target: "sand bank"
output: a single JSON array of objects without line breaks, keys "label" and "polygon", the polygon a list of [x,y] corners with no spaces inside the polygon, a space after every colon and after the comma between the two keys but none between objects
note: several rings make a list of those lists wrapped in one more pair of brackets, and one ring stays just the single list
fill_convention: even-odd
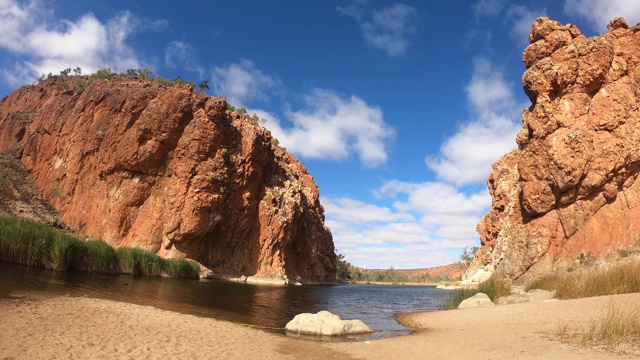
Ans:
[{"label": "sand bank", "polygon": [[640,294],[561,301],[529,303],[474,309],[444,311],[401,315],[400,320],[406,325],[419,330],[413,335],[365,342],[327,343],[291,338],[242,325],[213,319],[175,313],[150,307],[90,298],[59,297],[47,298],[32,296],[0,300],[0,359],[262,359],[501,359],[637,359],[638,354],[617,355],[603,350],[570,346],[554,340],[551,335],[562,325],[584,326],[611,303],[640,306]]}]

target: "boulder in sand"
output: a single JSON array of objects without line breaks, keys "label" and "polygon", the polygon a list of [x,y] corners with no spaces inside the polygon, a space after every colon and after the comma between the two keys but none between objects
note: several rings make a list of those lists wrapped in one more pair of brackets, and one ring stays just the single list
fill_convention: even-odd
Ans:
[{"label": "boulder in sand", "polygon": [[495,305],[486,294],[480,292],[475,295],[471,297],[464,300],[459,304],[458,309],[483,307],[494,306]]},{"label": "boulder in sand", "polygon": [[337,336],[372,333],[373,329],[360,320],[343,320],[338,316],[326,311],[321,311],[316,314],[306,313],[298,314],[286,325],[285,330],[290,333],[297,334],[325,336]]}]

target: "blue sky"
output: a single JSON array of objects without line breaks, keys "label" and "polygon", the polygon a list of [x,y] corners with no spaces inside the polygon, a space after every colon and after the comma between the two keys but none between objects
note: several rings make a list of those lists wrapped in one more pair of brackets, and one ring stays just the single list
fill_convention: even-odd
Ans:
[{"label": "blue sky", "polygon": [[81,66],[85,74],[107,67],[120,73],[129,68],[147,67],[167,79],[178,76],[196,82],[209,79],[211,95],[223,95],[233,106],[242,106],[268,120],[264,125],[307,167],[321,189],[321,199],[337,250],[355,265],[371,268],[416,268],[454,263],[464,247],[480,245],[474,226],[492,203],[485,184],[493,163],[514,147],[522,110],[530,104],[521,87],[523,67],[521,57],[533,19],[542,16],[577,25],[587,37],[602,33],[611,19],[622,15],[632,26],[640,20],[640,0],[617,0],[512,1],[500,0],[454,1],[280,0],[226,1],[88,1],[84,0],[44,1],[0,0],[0,97],[50,72]]}]

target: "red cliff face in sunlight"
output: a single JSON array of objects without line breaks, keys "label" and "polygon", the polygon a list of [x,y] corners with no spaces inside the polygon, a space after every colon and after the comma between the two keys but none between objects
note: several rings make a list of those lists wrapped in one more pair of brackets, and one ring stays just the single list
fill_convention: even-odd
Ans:
[{"label": "red cliff face in sunlight", "polygon": [[115,246],[133,246],[153,251],[166,258],[186,257],[197,260],[217,273],[223,274],[296,279],[299,275],[305,282],[331,282],[335,280],[335,253],[331,234],[324,224],[324,211],[319,202],[319,190],[304,166],[277,144],[269,132],[247,117],[226,111],[225,100],[197,93],[188,85],[166,86],[153,81],[121,76],[106,79],[78,76],[61,76],[19,89],[0,102],[0,150],[15,149],[34,183],[67,223],[74,229],[90,237],[98,237]]},{"label": "red cliff face in sunlight", "polygon": [[586,258],[602,258],[637,245],[640,238],[640,144],[640,116],[638,105],[640,94],[640,27],[631,28],[620,18],[609,23],[609,33],[588,39],[573,25],[564,25],[546,18],[539,18],[534,23],[529,36],[530,44],[524,52],[523,59],[527,69],[523,77],[523,86],[532,103],[524,112],[522,119],[523,128],[517,137],[518,148],[495,163],[488,184],[493,200],[491,209],[478,225],[482,246],[466,275],[465,280],[482,280],[496,270],[513,279],[566,268]]}]

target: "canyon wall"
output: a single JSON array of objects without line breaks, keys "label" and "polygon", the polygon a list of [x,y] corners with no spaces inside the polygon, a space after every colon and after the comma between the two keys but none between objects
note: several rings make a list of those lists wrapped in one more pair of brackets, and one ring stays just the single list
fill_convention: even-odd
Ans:
[{"label": "canyon wall", "polygon": [[88,236],[100,238],[114,246],[131,246],[153,251],[166,258],[188,258],[196,260],[217,274],[283,280],[300,278],[309,283],[334,282],[336,269],[334,247],[331,234],[324,224],[324,211],[319,201],[319,190],[304,166],[277,144],[269,132],[248,116],[228,111],[225,99],[207,96],[188,85],[167,86],[151,80],[116,75],[105,80],[92,76],[56,76],[17,90],[0,102],[0,151],[11,154],[23,163],[31,180],[72,229]]},{"label": "canyon wall", "polygon": [[610,22],[608,33],[587,39],[574,25],[565,25],[544,17],[534,21],[529,37],[530,44],[524,52],[523,59],[526,70],[523,76],[523,87],[532,104],[524,112],[522,118],[523,127],[516,139],[518,147],[495,163],[488,184],[492,199],[491,209],[478,225],[482,246],[464,277],[465,282],[481,282],[496,271],[512,279],[525,279],[548,272],[570,269],[575,264],[622,254],[640,245],[640,125],[638,102],[640,94],[640,26],[630,28],[624,20],[619,18]]}]

